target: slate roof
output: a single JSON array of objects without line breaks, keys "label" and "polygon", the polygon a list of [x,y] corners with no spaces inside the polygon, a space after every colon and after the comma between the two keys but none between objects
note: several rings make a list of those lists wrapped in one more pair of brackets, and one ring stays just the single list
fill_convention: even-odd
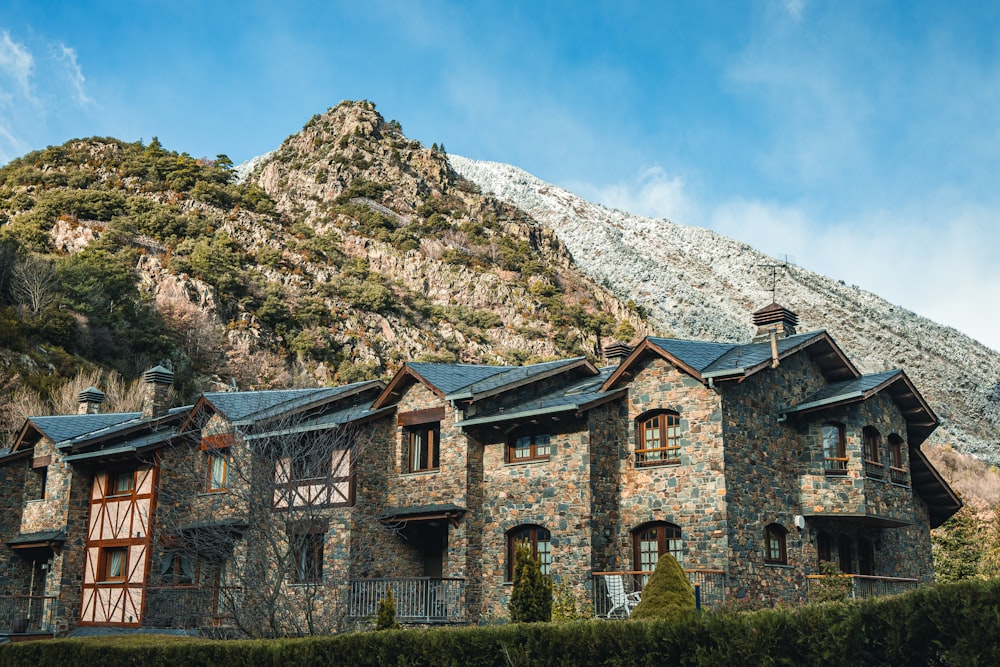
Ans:
[{"label": "slate roof", "polygon": [[22,533],[11,539],[4,541],[8,545],[31,544],[41,542],[64,542],[66,539],[66,532],[62,529],[57,530],[53,530],[30,533]]},{"label": "slate roof", "polygon": [[902,370],[893,370],[875,374],[864,375],[847,381],[832,383],[809,396],[797,405],[787,408],[782,412],[789,413],[799,412],[824,405],[862,397],[866,393],[879,387],[889,381],[902,376]]},{"label": "slate roof", "polygon": [[[139,433],[134,438],[129,438],[129,442],[135,442],[143,438],[155,437],[158,441],[162,441],[162,434],[167,433],[174,434],[175,430],[171,427],[159,428],[165,418],[176,417],[189,411],[192,406],[184,406],[170,409],[163,417],[150,420],[143,420],[141,413],[119,413],[123,415],[131,415],[130,419],[110,424],[105,427],[92,430],[60,441],[53,439],[60,448],[75,447],[98,438],[105,440],[112,438],[119,433],[123,434],[131,429],[140,428]],[[76,416],[63,416],[54,418],[70,419]],[[107,415],[92,415],[95,416],[114,416],[114,412]],[[144,425],[148,430],[140,430]]]},{"label": "slate roof", "polygon": [[219,412],[233,423],[244,422],[273,417],[316,403],[324,402],[338,396],[355,392],[363,385],[377,386],[375,380],[341,386],[306,389],[274,390],[232,392],[205,392],[204,397]]},{"label": "slate roof", "polygon": [[142,417],[140,411],[131,413],[105,413],[81,415],[63,415],[31,417],[30,422],[45,436],[56,443],[69,440],[138,420]]},{"label": "slate roof", "polygon": [[699,372],[702,371],[727,352],[741,346],[733,344],[653,337],[649,337],[650,342]]},{"label": "slate roof", "polygon": [[585,378],[522,401],[515,405],[478,414],[474,417],[458,422],[457,426],[470,426],[487,423],[492,423],[527,417],[532,415],[553,413],[580,409],[615,397],[627,390],[608,391],[602,390],[602,385],[617,367],[606,367],[599,370],[597,375]]},{"label": "slate roof", "polygon": [[465,386],[458,391],[452,392],[446,392],[448,399],[466,397],[477,394],[487,393],[511,384],[521,383],[537,376],[544,375],[568,366],[575,365],[586,358],[581,356],[572,358],[517,367],[501,367],[501,372],[493,374],[486,378]]},{"label": "slate roof", "polygon": [[275,428],[260,432],[251,432],[243,439],[249,441],[261,438],[320,430],[332,429],[368,417],[390,412],[394,409],[390,407],[378,409],[371,409],[367,404],[349,406],[342,409],[319,415],[297,419],[285,424],[270,422]]},{"label": "slate roof", "polygon": [[[765,342],[735,345],[699,371],[708,374],[721,373],[743,369],[749,369],[770,361],[772,357],[771,344],[769,340]],[[779,356],[791,349],[825,335],[825,331],[821,330],[777,339]]]},{"label": "slate roof", "polygon": [[528,367],[475,365],[476,364],[449,364],[414,362],[406,365],[422,378],[447,395],[454,394],[465,388],[510,371],[518,371]]}]

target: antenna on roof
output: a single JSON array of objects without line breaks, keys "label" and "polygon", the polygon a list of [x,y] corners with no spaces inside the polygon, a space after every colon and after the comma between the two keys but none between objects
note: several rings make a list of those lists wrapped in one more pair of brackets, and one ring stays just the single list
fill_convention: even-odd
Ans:
[{"label": "antenna on roof", "polygon": [[778,271],[780,269],[788,270],[790,266],[794,265],[794,257],[786,254],[781,262],[777,264],[759,264],[758,266],[763,268],[770,269],[771,275],[771,283],[772,303],[776,303],[776,287]]}]

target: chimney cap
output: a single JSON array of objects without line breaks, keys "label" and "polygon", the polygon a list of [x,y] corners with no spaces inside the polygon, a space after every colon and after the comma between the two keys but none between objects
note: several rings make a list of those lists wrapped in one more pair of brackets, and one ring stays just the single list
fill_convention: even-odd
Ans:
[{"label": "chimney cap", "polygon": [[78,402],[85,403],[85,402],[96,403],[103,403],[106,397],[105,393],[93,386],[91,386],[78,393]]},{"label": "chimney cap", "polygon": [[753,325],[760,326],[782,322],[793,326],[798,324],[798,317],[796,313],[774,302],[764,307],[753,313]]},{"label": "chimney cap", "polygon": [[146,371],[143,375],[145,383],[162,384],[173,384],[174,375],[170,370],[160,365],[157,366]]}]

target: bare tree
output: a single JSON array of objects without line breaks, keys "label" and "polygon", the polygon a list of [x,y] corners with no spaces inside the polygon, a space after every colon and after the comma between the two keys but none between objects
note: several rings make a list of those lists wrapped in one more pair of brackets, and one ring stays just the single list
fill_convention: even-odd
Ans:
[{"label": "bare tree", "polygon": [[16,301],[27,308],[32,314],[36,315],[54,301],[57,288],[56,274],[52,264],[49,260],[34,254],[26,254],[17,260],[12,269],[10,282],[12,295]]},{"label": "bare tree", "polygon": [[151,624],[223,625],[249,637],[273,637],[331,633],[343,625],[348,587],[356,563],[371,561],[372,531],[379,531],[373,505],[356,496],[359,452],[368,449],[362,430],[328,415],[300,413],[261,420],[238,429],[217,429],[212,421],[202,426],[198,440],[173,445],[159,456],[160,484],[153,572],[161,578],[150,590],[150,607],[162,611],[162,618],[149,618]]}]

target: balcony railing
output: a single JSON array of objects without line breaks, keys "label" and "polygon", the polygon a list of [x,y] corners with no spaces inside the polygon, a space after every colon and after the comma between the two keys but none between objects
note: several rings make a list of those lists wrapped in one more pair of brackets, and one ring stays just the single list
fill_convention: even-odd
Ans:
[{"label": "balcony railing", "polygon": [[826,457],[824,461],[824,470],[826,475],[846,475],[849,458],[845,457]]},{"label": "balcony railing", "polygon": [[165,628],[201,628],[230,626],[233,620],[220,609],[220,595],[237,592],[241,589],[230,587],[171,586],[173,587],[147,587],[147,611],[144,625],[148,627]]},{"label": "balcony railing", "polygon": [[865,477],[876,479],[883,479],[885,475],[885,469],[882,463],[868,460],[864,460]]},{"label": "balcony railing", "polygon": [[908,486],[909,483],[908,474],[905,469],[894,467],[890,467],[890,479],[893,484]]},{"label": "balcony railing", "polygon": [[[641,594],[642,588],[651,576],[651,572],[639,571],[623,571],[619,572],[593,572],[594,605],[595,615],[600,618],[624,616],[624,611],[618,607],[623,598],[635,593]],[[725,574],[723,570],[707,569],[684,569],[690,585],[699,587],[702,608],[707,608],[720,605],[725,599]],[[620,583],[622,590],[618,591]]]},{"label": "balcony railing", "polygon": [[0,596],[0,633],[45,632],[51,632],[54,626],[54,620],[58,606],[57,598],[48,596]]},{"label": "balcony railing", "polygon": [[463,621],[465,617],[465,580],[457,578],[387,578],[350,580],[349,615],[354,618],[376,617],[379,602],[385,597],[387,589],[391,588],[395,606],[397,620],[402,623],[447,623]]},{"label": "balcony railing", "polygon": [[851,579],[852,585],[849,595],[853,598],[869,598],[896,595],[916,589],[920,584],[920,579],[848,574],[839,575],[807,575],[807,579],[811,588],[819,580],[831,577],[842,577]]}]

